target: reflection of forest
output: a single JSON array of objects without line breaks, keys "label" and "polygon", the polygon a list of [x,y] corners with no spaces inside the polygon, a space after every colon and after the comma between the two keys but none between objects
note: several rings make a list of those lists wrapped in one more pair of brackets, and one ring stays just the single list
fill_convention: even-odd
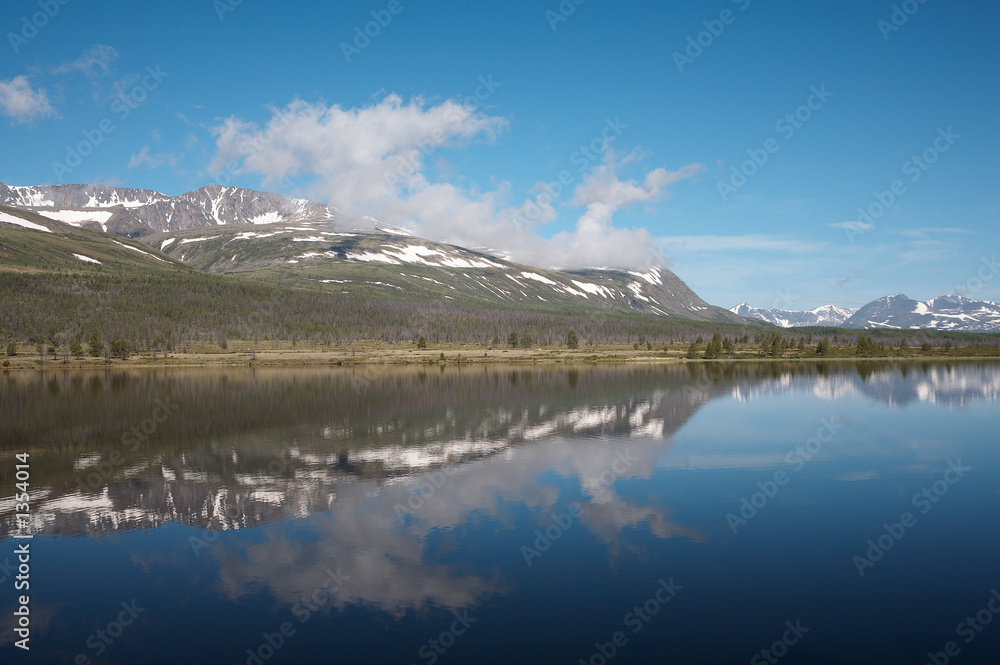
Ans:
[{"label": "reflection of forest", "polygon": [[[329,509],[349,485],[387,492],[420,474],[510,455],[512,450],[565,439],[642,438],[637,447],[662,452],[667,440],[708,400],[724,394],[746,399],[780,390],[808,390],[820,396],[859,393],[896,405],[915,399],[960,403],[966,399],[996,399],[999,381],[993,365],[794,363],[696,363],[637,367],[523,368],[484,367],[472,368],[281,370],[168,370],[84,373],[79,372],[11,373],[0,378],[3,452],[31,451],[38,532],[72,534],[149,527],[174,519],[212,529],[240,528],[289,516],[301,516]],[[579,471],[604,464],[602,449],[577,442],[572,449]],[[176,412],[158,424],[151,419],[158,400],[177,405]],[[12,506],[0,500],[1,534],[9,530]],[[539,464],[546,458],[545,447],[538,449]],[[549,446],[556,457],[565,451]]]}]

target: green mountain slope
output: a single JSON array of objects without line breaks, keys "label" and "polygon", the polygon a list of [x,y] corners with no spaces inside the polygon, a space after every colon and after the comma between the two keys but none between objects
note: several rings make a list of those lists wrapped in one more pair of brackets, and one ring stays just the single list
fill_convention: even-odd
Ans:
[{"label": "green mountain slope", "polygon": [[134,240],[57,222],[27,210],[0,205],[0,269],[29,271],[34,270],[115,270],[130,269],[158,273],[181,270],[191,272],[192,268]]},{"label": "green mountain slope", "polygon": [[0,342],[19,344],[18,353],[33,353],[37,345],[63,350],[96,334],[104,343],[123,337],[131,351],[176,350],[197,342],[221,344],[221,340],[309,340],[315,343],[340,344],[363,340],[413,344],[421,335],[433,343],[469,343],[488,346],[515,333],[541,347],[565,343],[569,329],[576,329],[583,344],[694,337],[710,331],[742,328],[732,315],[711,320],[717,314],[668,271],[650,270],[642,274],[602,270],[571,272],[539,270],[516,265],[482,253],[383,232],[344,234],[317,223],[299,226],[217,227],[147,238],[148,244],[48,219],[25,209],[0,206]]},{"label": "green mountain slope", "polygon": [[528,309],[538,311],[608,314],[638,314],[689,320],[743,322],[741,317],[705,302],[670,271],[656,267],[641,271],[604,270],[560,271],[519,265],[485,253],[387,231],[336,231],[326,221],[273,224],[254,227],[217,227],[145,236],[142,241],[185,263],[215,274],[254,276],[275,282],[380,298]]}]

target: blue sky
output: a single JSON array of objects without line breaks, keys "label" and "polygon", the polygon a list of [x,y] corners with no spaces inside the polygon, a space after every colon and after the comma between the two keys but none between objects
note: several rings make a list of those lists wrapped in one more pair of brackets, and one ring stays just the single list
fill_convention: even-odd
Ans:
[{"label": "blue sky", "polygon": [[756,306],[806,309],[829,303],[852,307],[899,291],[919,300],[957,291],[974,298],[1000,300],[1000,275],[996,266],[1000,166],[1000,6],[986,1],[767,3],[751,0],[686,3],[531,1],[504,4],[408,0],[332,3],[207,0],[155,3],[8,0],[0,12],[0,146],[0,182],[14,185],[105,182],[175,195],[215,182],[324,200],[343,212],[341,224],[362,225],[366,213],[436,239],[506,251],[514,259],[541,265],[642,267],[665,257],[668,266],[709,302],[728,307],[744,301]]}]

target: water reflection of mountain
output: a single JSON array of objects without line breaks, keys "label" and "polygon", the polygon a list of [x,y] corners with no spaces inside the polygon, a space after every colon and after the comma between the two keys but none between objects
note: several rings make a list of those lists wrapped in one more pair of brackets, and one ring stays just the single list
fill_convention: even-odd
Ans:
[{"label": "water reflection of mountain", "polygon": [[[550,466],[579,479],[584,491],[614,460],[614,451],[601,437],[642,439],[635,447],[646,461],[629,472],[640,477],[677,430],[707,401],[725,394],[746,400],[777,392],[809,390],[826,399],[856,393],[895,406],[919,400],[956,406],[977,399],[995,400],[1000,390],[1000,375],[987,363],[902,365],[734,363],[615,368],[538,369],[495,368],[379,370],[375,369],[115,372],[10,374],[0,379],[1,449],[33,451],[35,531],[67,535],[152,527],[175,520],[213,530],[237,529],[288,517],[301,517],[330,509],[359,486],[366,494],[399,495],[405,500],[415,477],[441,469],[480,469],[492,475],[498,470],[481,462],[530,459],[520,473]],[[177,406],[141,443],[131,428],[150,429],[157,403]],[[0,536],[10,530],[12,505],[7,497],[0,501]],[[509,478],[520,489],[524,479]]]},{"label": "water reflection of mountain", "polygon": [[977,362],[957,363],[897,363],[877,361],[851,364],[835,372],[822,372],[814,376],[785,374],[778,381],[757,383],[740,387],[734,395],[737,399],[750,400],[775,394],[807,391],[822,399],[835,400],[846,396],[860,395],[892,407],[904,407],[916,401],[961,408],[978,401],[996,401],[1000,396],[1000,376],[996,364]]},{"label": "water reflection of mountain", "polygon": [[[10,375],[3,380],[3,448],[32,451],[38,532],[72,534],[152,527],[174,519],[212,529],[239,528],[288,516],[302,516],[330,508],[346,487],[359,484],[378,489],[406,483],[417,474],[506,455],[514,448],[567,436],[669,436],[712,396],[724,390],[710,380],[700,390],[691,390],[691,374],[687,369],[661,367],[620,370],[601,368],[566,370],[489,369],[437,371],[303,371],[177,372]],[[131,428],[151,428],[158,401],[177,408],[139,444]],[[0,503],[8,529],[11,506]]]},{"label": "water reflection of mountain", "polygon": [[[898,366],[874,371],[845,364],[769,364],[736,363],[577,369],[492,368],[413,370],[208,371],[12,374],[0,378],[1,449],[31,452],[36,532],[58,535],[100,535],[179,521],[207,532],[230,532],[201,542],[218,571],[214,588],[234,600],[266,590],[287,608],[323,585],[330,570],[342,573],[349,581],[331,591],[333,607],[362,603],[395,615],[423,606],[471,607],[504,588],[496,574],[436,559],[430,543],[481,519],[509,525],[512,506],[525,507],[541,529],[572,500],[581,504],[579,524],[615,558],[620,552],[643,549],[643,537],[706,540],[704,533],[674,521],[669,505],[618,493],[618,481],[651,478],[672,437],[703,405],[720,396],[747,399],[788,390],[813,390],[831,397],[855,393],[896,405],[908,394],[948,404],[996,396],[996,370],[984,365],[912,367],[904,377]],[[130,428],[149,424],[158,400],[177,408],[132,450]],[[160,555],[169,566],[196,556],[186,542]],[[0,499],[4,536],[10,531],[12,503]]]}]

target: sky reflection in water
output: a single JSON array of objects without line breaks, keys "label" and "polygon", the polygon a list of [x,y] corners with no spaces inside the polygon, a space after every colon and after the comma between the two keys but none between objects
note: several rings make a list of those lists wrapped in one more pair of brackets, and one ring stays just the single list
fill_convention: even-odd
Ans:
[{"label": "sky reflection in water", "polygon": [[[954,640],[968,663],[1000,655],[1000,621],[967,639],[955,626],[985,607],[1000,581],[996,429],[1000,366],[986,363],[737,365],[554,369],[213,371],[16,375],[1,377],[4,454],[32,452],[34,528],[32,652],[26,655],[3,637],[3,662],[71,663],[79,653],[94,663],[246,663],[270,653],[265,662],[523,663],[598,662],[612,651],[617,662],[746,662],[789,635],[787,662],[917,662]],[[110,643],[92,637],[134,599],[143,612]],[[1,561],[13,551],[11,502],[4,492]],[[147,436],[141,431],[159,399],[177,408]],[[875,561],[868,542],[892,544]],[[5,592],[0,607],[9,618],[14,599]],[[913,526],[894,528],[909,511]],[[970,470],[945,476],[950,464]]]}]

